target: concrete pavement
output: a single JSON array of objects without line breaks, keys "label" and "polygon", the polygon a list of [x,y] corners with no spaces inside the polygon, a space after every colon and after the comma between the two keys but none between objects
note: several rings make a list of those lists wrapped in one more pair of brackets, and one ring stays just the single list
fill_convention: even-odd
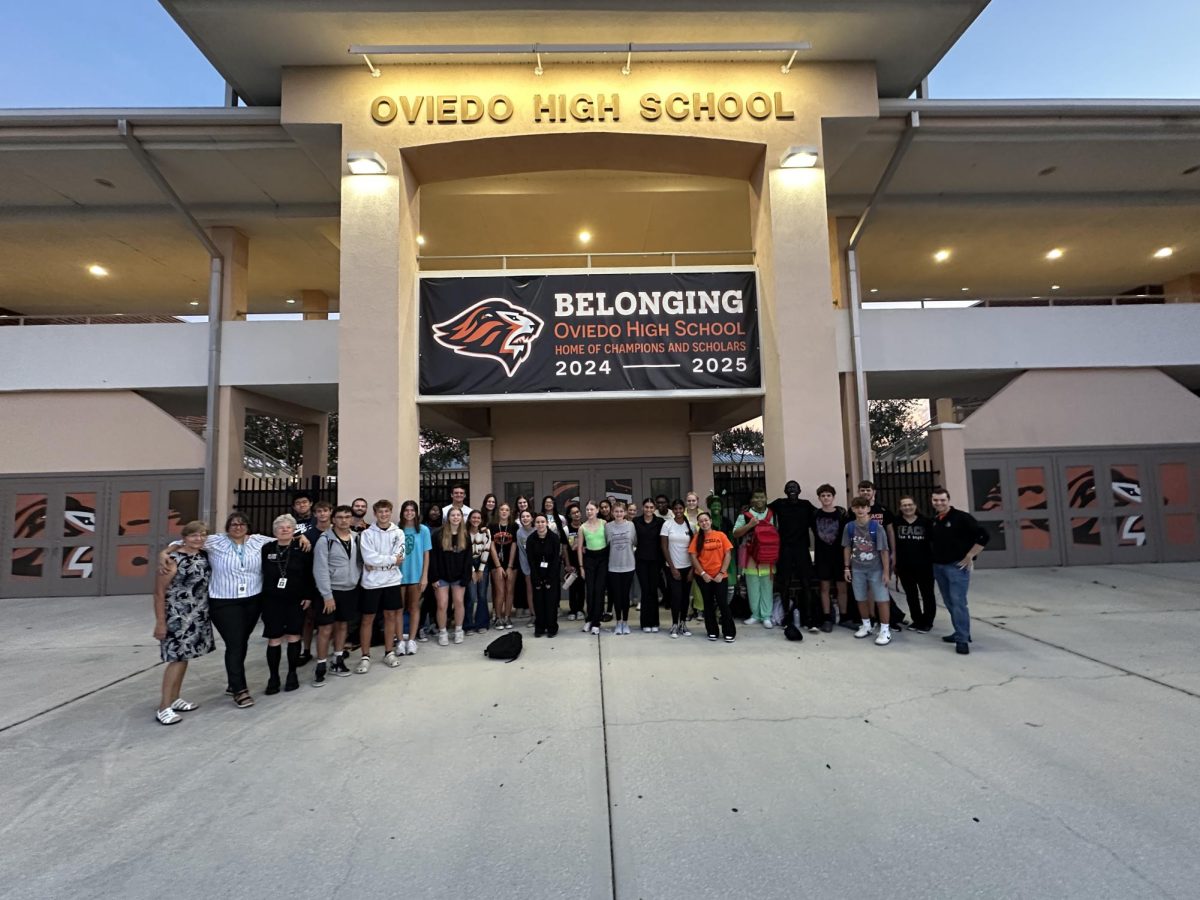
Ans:
[{"label": "concrete pavement", "polygon": [[972,655],[958,658],[937,636],[903,633],[882,649],[841,629],[794,644],[758,627],[741,627],[734,646],[655,635],[585,637],[564,620],[555,640],[527,640],[527,652],[512,665],[485,660],[482,636],[445,649],[428,644],[397,668],[312,687],[266,698],[262,641],[251,643],[252,710],[236,710],[224,696],[220,652],[191,665],[183,694],[204,706],[167,729],[152,721],[160,676],[146,597],[0,602],[0,766],[1,897],[321,897],[719,897],[1192,897],[1200,876],[1195,844],[1200,788],[1193,776],[1200,751],[1200,564],[977,572],[971,598],[976,621]]}]

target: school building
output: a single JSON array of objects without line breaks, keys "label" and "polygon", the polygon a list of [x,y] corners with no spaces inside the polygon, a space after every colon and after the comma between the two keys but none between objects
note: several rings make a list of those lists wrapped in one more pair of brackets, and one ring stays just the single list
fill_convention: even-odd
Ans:
[{"label": "school building", "polygon": [[[306,473],[324,472],[328,413],[338,412],[340,499],[417,496],[419,427],[432,427],[469,440],[472,499],[487,493],[680,493],[712,487],[711,435],[761,415],[769,492],[795,477],[811,499],[819,482],[849,485],[870,472],[866,399],[929,398],[928,453],[957,505],[972,510],[994,533],[985,564],[1015,566],[1200,559],[1200,101],[946,101],[925,97],[926,76],[986,6],[986,0],[819,2],[675,0],[560,2],[161,1],[229,85],[224,108],[0,110],[0,370],[0,597],[148,591],[152,551],[196,515],[222,523],[242,471],[246,414],[273,414],[304,425]],[[180,417],[207,417],[206,434],[187,429]]]}]

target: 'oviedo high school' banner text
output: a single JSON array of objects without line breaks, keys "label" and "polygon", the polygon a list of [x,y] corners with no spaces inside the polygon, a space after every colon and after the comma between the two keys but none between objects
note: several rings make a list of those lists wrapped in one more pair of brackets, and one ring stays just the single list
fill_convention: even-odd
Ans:
[{"label": "'oviedo high school' banner text", "polygon": [[693,272],[650,272],[428,277],[420,280],[420,394],[424,397],[448,397],[553,393],[757,390],[761,385],[755,270]]}]

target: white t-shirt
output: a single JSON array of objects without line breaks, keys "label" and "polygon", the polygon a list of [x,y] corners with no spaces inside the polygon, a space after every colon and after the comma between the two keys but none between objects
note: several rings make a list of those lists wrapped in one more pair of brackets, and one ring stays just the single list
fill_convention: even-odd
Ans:
[{"label": "white t-shirt", "polygon": [[687,522],[679,523],[672,517],[664,522],[659,536],[667,538],[670,561],[677,569],[689,567],[691,563],[689,552],[689,547],[694,531]]},{"label": "white t-shirt", "polygon": [[[473,510],[465,504],[461,507],[464,525],[466,522],[467,518]],[[448,514],[453,505],[454,504],[448,504],[442,509],[443,523],[447,521]]]}]

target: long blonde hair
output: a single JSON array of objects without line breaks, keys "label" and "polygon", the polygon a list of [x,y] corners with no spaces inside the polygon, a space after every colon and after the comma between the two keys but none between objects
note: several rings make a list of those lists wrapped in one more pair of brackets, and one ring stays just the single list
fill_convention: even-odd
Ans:
[{"label": "long blonde hair", "polygon": [[[462,551],[467,549],[469,542],[468,527],[467,522],[460,509],[452,508],[447,515],[447,517],[440,530],[440,546],[443,551],[456,550]],[[457,513],[460,517],[460,524],[456,535],[454,534],[449,521],[450,517]]]}]

